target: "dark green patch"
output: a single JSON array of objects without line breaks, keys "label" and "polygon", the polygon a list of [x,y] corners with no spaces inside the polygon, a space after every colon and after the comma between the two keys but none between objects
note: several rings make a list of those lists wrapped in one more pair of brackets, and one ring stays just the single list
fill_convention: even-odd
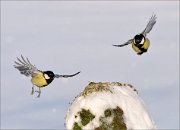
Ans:
[{"label": "dark green patch", "polygon": [[120,117],[122,117],[123,113],[122,109],[121,109],[118,107],[115,108],[117,109],[113,109],[113,111],[115,115],[115,116]]},{"label": "dark green patch", "polygon": [[[100,124],[100,126],[94,129],[97,130],[111,130],[109,129],[114,130],[127,130],[126,124],[124,123],[123,114],[124,114],[122,110],[123,109],[121,109],[118,107],[117,107],[113,109],[109,108],[104,111],[104,116],[103,116],[99,118]],[[112,118],[112,120],[113,121],[109,122],[110,120],[108,119]]]},{"label": "dark green patch", "polygon": [[83,110],[80,112],[79,112],[81,120],[81,123],[84,127],[86,125],[96,117],[90,112],[90,110],[81,109]]},{"label": "dark green patch", "polygon": [[112,122],[111,125],[113,130],[127,130],[126,124],[121,120],[120,121],[118,117],[114,117]]},{"label": "dark green patch", "polygon": [[73,130],[82,130],[82,128],[77,124],[79,123],[75,122],[73,128]]},{"label": "dark green patch", "polygon": [[104,117],[100,117],[99,122],[100,120],[100,123],[99,130],[108,130],[110,128],[108,123],[107,122],[106,118]]},{"label": "dark green patch", "polygon": [[79,96],[85,96],[91,93],[96,92],[108,91],[112,93],[112,92],[109,87],[110,83],[106,82],[105,83],[101,82],[96,83],[94,82],[90,82],[88,86],[86,86],[85,90],[82,92],[81,92]]},{"label": "dark green patch", "polygon": [[110,117],[111,115],[111,109],[106,109],[104,112],[105,117]]}]

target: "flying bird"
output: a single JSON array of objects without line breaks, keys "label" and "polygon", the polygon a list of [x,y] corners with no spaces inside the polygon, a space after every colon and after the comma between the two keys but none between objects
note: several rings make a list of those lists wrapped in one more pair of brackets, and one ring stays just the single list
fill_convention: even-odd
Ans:
[{"label": "flying bird", "polygon": [[152,16],[149,21],[147,25],[146,26],[146,27],[142,32],[137,34],[134,38],[129,40],[125,43],[120,45],[114,45],[112,46],[118,47],[122,47],[127,45],[132,44],[132,47],[135,52],[139,55],[143,54],[143,53],[147,52],[148,49],[150,45],[150,40],[146,37],[147,33],[149,33],[152,29],[156,22],[156,17],[157,19],[156,15],[152,15]]},{"label": "flying bird", "polygon": [[81,72],[74,73],[76,74],[68,75],[63,75],[55,74],[51,71],[42,71],[36,68],[34,64],[33,66],[27,57],[26,60],[21,54],[21,59],[17,57],[17,61],[15,61],[15,63],[14,67],[20,71],[20,73],[28,77],[31,76],[31,81],[33,85],[31,94],[33,95],[34,94],[34,90],[34,86],[36,86],[40,89],[38,90],[40,91],[35,91],[36,92],[38,93],[38,96],[36,97],[40,97],[41,93],[41,88],[44,87],[45,87],[51,83],[54,79],[55,78],[67,78],[75,76],[79,74]]}]

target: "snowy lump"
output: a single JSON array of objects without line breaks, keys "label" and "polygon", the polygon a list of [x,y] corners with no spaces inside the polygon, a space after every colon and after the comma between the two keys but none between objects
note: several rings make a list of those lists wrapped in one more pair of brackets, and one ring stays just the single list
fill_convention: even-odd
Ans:
[{"label": "snowy lump", "polygon": [[133,85],[116,82],[100,82],[96,83],[94,82],[90,82],[85,88],[83,92],[82,92],[75,98],[67,112],[65,120],[65,125],[68,130],[116,130],[139,129],[155,129],[155,126],[147,111],[144,106],[143,102],[139,96],[137,90],[132,86]]}]

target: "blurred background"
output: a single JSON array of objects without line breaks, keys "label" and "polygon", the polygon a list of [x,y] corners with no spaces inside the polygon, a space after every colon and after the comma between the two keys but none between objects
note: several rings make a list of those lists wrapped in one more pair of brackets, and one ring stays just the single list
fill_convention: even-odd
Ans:
[{"label": "blurred background", "polygon": [[[81,92],[90,81],[101,82],[111,82],[115,81],[132,84],[138,91],[140,96],[143,100],[147,109],[151,115],[156,124],[158,129],[179,129],[179,33],[179,1],[134,1],[84,1],[1,1],[1,129],[65,129],[64,124],[64,118],[69,107],[74,98]],[[14,62],[21,54],[26,57],[41,70],[51,70],[56,73],[61,74],[72,74],[78,71],[82,71],[79,75],[68,79],[56,79],[48,86],[42,89],[42,93],[40,99],[36,98],[37,95],[30,95],[32,86],[30,79],[20,74],[13,66]],[[134,37],[137,33],[142,32],[153,13],[157,15],[157,22],[151,32],[147,35],[151,42],[148,52],[140,56],[133,51],[130,45],[122,48],[113,47],[112,44],[121,44]]]}]

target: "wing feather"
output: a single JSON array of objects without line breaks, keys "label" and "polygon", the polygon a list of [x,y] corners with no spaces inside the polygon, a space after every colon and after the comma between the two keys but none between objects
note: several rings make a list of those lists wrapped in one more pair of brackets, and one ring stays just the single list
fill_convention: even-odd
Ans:
[{"label": "wing feather", "polygon": [[147,25],[146,24],[146,28],[145,28],[142,33],[145,37],[146,35],[146,34],[150,32],[155,24],[156,22],[156,17],[157,19],[156,15],[152,15],[152,16],[149,21]]},{"label": "wing feather", "polygon": [[31,63],[28,59],[28,57],[26,61],[22,55],[21,54],[21,59],[17,57],[17,59],[18,61],[13,62],[15,63],[14,67],[20,71],[20,73],[28,77],[29,76],[31,76],[40,71],[41,70],[39,70],[33,65]]}]

